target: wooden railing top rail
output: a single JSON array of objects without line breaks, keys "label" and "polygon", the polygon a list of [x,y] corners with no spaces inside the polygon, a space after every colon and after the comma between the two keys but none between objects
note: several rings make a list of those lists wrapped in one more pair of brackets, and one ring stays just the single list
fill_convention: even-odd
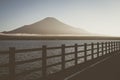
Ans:
[{"label": "wooden railing top rail", "polygon": [[[16,53],[29,52],[39,51],[43,50],[41,49],[43,48],[33,48],[29,49],[21,49],[15,50],[15,54]],[[49,50],[50,49],[61,49],[61,46],[57,46],[59,47],[49,47],[45,48]],[[8,51],[0,51],[0,54],[8,54],[10,52]],[[65,46],[65,48],[71,48],[76,46],[73,45],[69,45],[71,46]],[[77,45],[77,47],[80,47],[85,45]]]}]

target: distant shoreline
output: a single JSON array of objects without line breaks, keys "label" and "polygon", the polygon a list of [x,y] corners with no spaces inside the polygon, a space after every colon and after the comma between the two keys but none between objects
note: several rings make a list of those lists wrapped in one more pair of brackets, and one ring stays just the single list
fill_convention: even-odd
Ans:
[{"label": "distant shoreline", "polygon": [[120,40],[120,37],[116,37],[106,36],[10,36],[4,35],[0,35],[0,40]]}]

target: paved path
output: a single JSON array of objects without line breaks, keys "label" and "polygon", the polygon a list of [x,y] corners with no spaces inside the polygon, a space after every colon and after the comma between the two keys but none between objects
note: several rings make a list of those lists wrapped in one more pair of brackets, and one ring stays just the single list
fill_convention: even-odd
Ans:
[{"label": "paved path", "polygon": [[75,75],[70,78],[66,79],[67,80],[120,80],[120,55],[115,55],[115,56],[108,58],[110,59],[105,60],[102,62],[98,64],[93,67],[90,67],[90,68],[83,71]]}]

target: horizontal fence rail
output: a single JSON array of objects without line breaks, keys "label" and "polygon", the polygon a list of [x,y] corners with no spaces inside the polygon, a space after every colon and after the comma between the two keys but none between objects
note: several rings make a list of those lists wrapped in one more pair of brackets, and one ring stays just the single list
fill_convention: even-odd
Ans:
[{"label": "horizontal fence rail", "polygon": [[[74,65],[72,66],[76,66],[82,63],[79,63],[79,59],[83,59],[83,61],[84,63],[88,61],[93,60],[96,58],[101,57],[107,54],[112,54],[110,53],[114,54],[114,52],[120,51],[120,42],[118,41],[112,41],[110,42],[101,42],[93,43],[93,42],[90,44],[85,43],[81,45],[76,44],[68,46],[67,46],[64,44],[60,45],[62,46],[56,47],[49,47],[46,45],[44,45],[40,48],[26,49],[16,50],[16,48],[15,47],[11,47],[10,46],[9,51],[0,51],[0,54],[8,54],[9,56],[9,63],[7,64],[1,64],[0,67],[9,67],[9,80],[16,80],[16,76],[21,75],[32,73],[32,72],[40,70],[42,71],[42,79],[46,79],[48,75],[47,70],[49,67],[58,66],[56,65],[61,65],[61,70],[59,71],[63,71],[67,69],[66,64],[68,62],[74,61]],[[36,61],[42,61],[41,67],[31,70],[27,71],[17,74],[16,75],[15,69],[16,67],[14,66],[19,65],[26,63],[34,62]],[[42,51],[42,53],[39,53],[43,55],[39,58],[31,59],[30,60],[18,61],[15,60],[15,55],[18,53],[24,53],[25,55],[25,52],[30,52],[33,51]],[[53,58],[59,58],[57,57],[61,57],[61,62],[59,62],[52,64],[48,65],[47,63],[48,59]],[[59,49],[61,50],[61,54],[56,55],[48,56],[48,50],[57,50],[55,49]],[[72,58],[68,60],[66,60],[66,57],[70,55],[72,55],[75,57],[73,58]],[[66,52],[67,47],[68,48],[73,48],[74,50],[70,52]],[[80,53],[84,55],[80,56],[79,55]],[[83,49],[81,50],[77,49],[79,48]],[[91,57],[89,60],[88,57]]]}]

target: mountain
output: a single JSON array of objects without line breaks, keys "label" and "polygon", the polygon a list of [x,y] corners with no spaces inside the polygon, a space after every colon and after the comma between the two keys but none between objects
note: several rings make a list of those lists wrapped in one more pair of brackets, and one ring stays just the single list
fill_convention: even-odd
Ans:
[{"label": "mountain", "polygon": [[72,26],[65,24],[64,23],[60,21],[55,18],[51,17],[48,17],[42,20],[37,22],[30,25],[26,25],[11,31],[5,32],[6,33],[18,33],[33,34],[78,34],[83,35],[90,34],[90,33],[82,29],[72,27]]}]

